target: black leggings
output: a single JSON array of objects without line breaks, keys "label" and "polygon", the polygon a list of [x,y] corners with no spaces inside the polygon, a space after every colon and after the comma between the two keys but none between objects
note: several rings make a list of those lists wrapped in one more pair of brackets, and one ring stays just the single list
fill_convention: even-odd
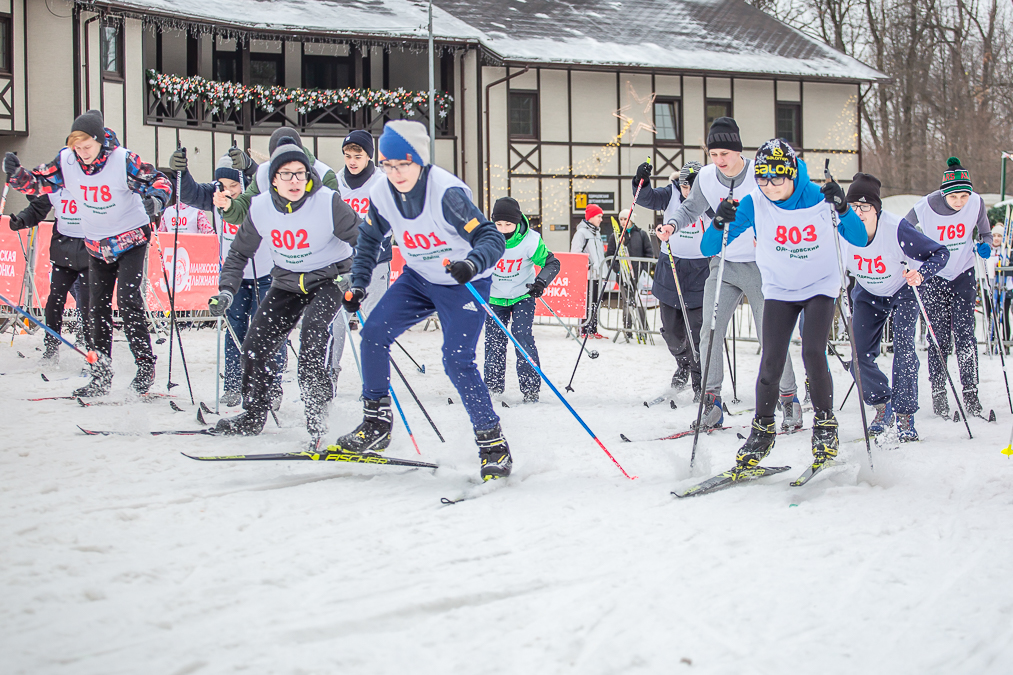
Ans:
[{"label": "black leggings", "polygon": [[805,311],[805,319],[801,331],[804,363],[809,383],[811,400],[815,411],[831,411],[833,407],[833,385],[826,357],[826,347],[835,313],[835,298],[819,295],[805,300],[792,302],[766,299],[764,303],[762,355],[755,395],[756,404],[755,413],[756,417],[772,417],[775,413],[779,390],[779,383],[786,360],[791,337],[800,312]]},{"label": "black leggings", "polygon": [[[70,268],[53,265],[52,269],[50,290],[45,309],[46,325],[57,333],[61,333],[66,299],[73,285],[80,276],[84,289],[88,284],[88,269],[74,270]],[[79,293],[78,308],[84,329],[80,331],[90,339],[88,292]],[[58,340],[47,333],[45,337],[45,345],[54,347],[60,344]]]},{"label": "black leggings", "polygon": [[113,332],[112,319],[112,298],[115,285],[118,310],[123,322],[123,329],[136,362],[154,361],[148,329],[146,324],[141,287],[147,252],[146,244],[128,250],[111,263],[92,257],[89,262],[90,317],[91,321],[91,348],[111,357]]}]

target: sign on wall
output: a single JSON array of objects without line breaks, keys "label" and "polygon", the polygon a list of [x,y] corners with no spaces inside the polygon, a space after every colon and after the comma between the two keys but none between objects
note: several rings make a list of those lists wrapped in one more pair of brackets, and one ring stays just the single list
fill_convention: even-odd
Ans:
[{"label": "sign on wall", "polygon": [[606,212],[615,212],[615,192],[574,192],[574,210],[581,211],[585,209],[590,204],[596,204]]}]

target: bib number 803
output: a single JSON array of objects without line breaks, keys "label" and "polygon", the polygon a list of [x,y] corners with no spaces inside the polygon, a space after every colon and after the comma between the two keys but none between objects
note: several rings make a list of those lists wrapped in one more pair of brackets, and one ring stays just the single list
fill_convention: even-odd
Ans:
[{"label": "bib number 803", "polygon": [[308,233],[305,229],[301,229],[294,233],[290,229],[283,232],[274,229],[271,233],[272,244],[275,248],[279,249],[283,248],[288,250],[299,249],[305,249],[310,247],[307,241]]},{"label": "bib number 803", "polygon": [[780,244],[785,244],[789,242],[793,244],[798,244],[803,241],[810,242],[815,242],[817,239],[816,229],[814,225],[808,225],[801,229],[797,227],[791,227],[790,229],[785,226],[778,226],[776,232],[775,241]]}]

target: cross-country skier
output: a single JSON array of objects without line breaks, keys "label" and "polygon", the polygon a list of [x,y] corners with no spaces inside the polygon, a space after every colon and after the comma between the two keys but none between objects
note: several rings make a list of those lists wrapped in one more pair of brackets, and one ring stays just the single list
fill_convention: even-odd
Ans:
[{"label": "cross-country skier", "polygon": [[584,253],[588,255],[588,273],[589,289],[587,301],[588,309],[588,319],[581,325],[581,334],[596,339],[606,339],[598,331],[597,300],[599,295],[605,257],[603,240],[599,229],[604,216],[601,207],[596,204],[589,204],[585,210],[585,217],[577,227],[571,242],[570,253]]},{"label": "cross-country skier", "polygon": [[757,187],[737,205],[732,199],[721,202],[711,227],[705,232],[701,247],[705,255],[716,255],[722,248],[722,229],[728,226],[728,247],[751,228],[756,234],[756,263],[763,277],[764,312],[761,362],[756,384],[756,407],[750,435],[735,457],[739,468],[756,467],[773,447],[776,436],[774,415],[777,403],[778,385],[786,361],[790,339],[800,312],[806,311],[802,332],[803,355],[814,411],[812,442],[814,464],[837,456],[838,446],[837,422],[833,414],[833,388],[825,351],[835,313],[835,301],[841,291],[841,277],[832,219],[832,207],[838,211],[840,235],[856,246],[864,246],[868,240],[864,225],[848,204],[842,187],[833,181],[820,188],[809,179],[806,164],[798,159],[790,144],[775,138],[758,149],[754,164]]},{"label": "cross-country skier", "polygon": [[[55,208],[56,216],[49,248],[49,255],[52,266],[50,281],[50,289],[45,308],[45,324],[59,334],[62,329],[65,303],[74,283],[80,280],[81,284],[77,305],[81,320],[79,335],[85,335],[85,345],[89,337],[88,286],[88,275],[90,256],[85,246],[81,215],[73,195],[65,188],[54,192],[30,197],[28,206],[18,214],[10,217],[9,225],[12,232],[35,227],[48,216],[51,209]],[[54,364],[59,362],[60,341],[46,332],[44,340],[45,348],[43,360]]]},{"label": "cross-country skier", "polygon": [[[701,169],[689,195],[674,213],[665,217],[665,223],[674,224],[677,232],[696,223],[702,215],[712,217],[722,200],[726,200],[733,185],[732,199],[741,200],[756,189],[753,162],[742,157],[742,144],[737,124],[732,118],[720,117],[713,122],[707,137],[708,153],[711,163]],[[729,322],[743,295],[747,298],[762,347],[764,300],[760,272],[756,262],[756,244],[748,232],[729,245],[725,255],[725,266],[717,312],[714,338],[717,343],[712,351],[705,390],[705,406],[701,424],[702,428],[720,427],[724,422],[720,392],[723,380],[723,354],[718,345],[722,344]],[[778,404],[784,414],[782,429],[797,429],[802,427],[802,412],[791,362],[788,357],[781,375]],[[706,328],[702,331],[700,349],[701,360],[706,358],[709,346],[709,323],[717,288],[718,256],[710,260],[710,273],[705,286],[703,301]],[[651,177],[651,167],[646,162],[638,168],[635,183]],[[709,255],[720,252],[720,248]]]},{"label": "cross-country skier", "polygon": [[[469,187],[450,173],[429,163],[429,135],[423,123],[398,119],[386,124],[379,142],[382,167],[389,181],[370,190],[371,205],[356,250],[351,289],[344,304],[346,312],[355,313],[365,298],[382,240],[394,235],[407,262],[403,272],[377,304],[361,332],[361,362],[363,373],[364,420],[355,430],[337,439],[337,445],[348,452],[377,452],[389,446],[392,424],[389,391],[389,348],[397,336],[433,312],[438,313],[444,336],[443,363],[447,374],[456,387],[472,422],[479,451],[483,480],[508,476],[513,461],[486,387],[475,364],[475,348],[486,316],[463,283],[471,281],[477,292],[487,299],[490,293],[492,268],[505,252],[504,237],[473,203]],[[446,267],[441,263],[445,258],[452,262]]]},{"label": "cross-country skier", "polygon": [[215,234],[214,228],[203,210],[190,205],[181,198],[178,213],[175,205],[167,209],[163,213],[159,224],[158,231],[171,233],[176,232],[192,234]]},{"label": "cross-country skier", "polygon": [[978,360],[974,310],[977,295],[973,257],[976,253],[986,260],[991,256],[990,232],[986,209],[982,197],[974,192],[969,172],[955,156],[947,160],[940,189],[921,199],[905,217],[910,223],[918,225],[927,236],[944,244],[950,252],[949,261],[939,273],[926,281],[922,295],[928,319],[932,323],[942,352],[942,362],[934,344],[930,342],[928,363],[934,413],[948,418],[949,408],[947,399],[945,366],[951,347],[951,331],[954,339],[965,410],[972,415],[981,414],[982,407],[977,394],[978,374]]},{"label": "cross-country skier", "polygon": [[[880,435],[893,425],[895,413],[899,439],[903,442],[918,440],[913,416],[918,409],[917,381],[920,362],[916,353],[915,334],[919,317],[919,309],[911,287],[920,285],[943,268],[951,256],[945,246],[928,238],[907,221],[882,209],[880,180],[867,173],[856,173],[847,193],[847,200],[864,224],[869,241],[867,247],[859,248],[842,241],[842,254],[849,270],[857,282],[852,292],[854,336],[865,402],[875,408],[876,416],[869,426],[870,435]],[[879,353],[883,331],[892,314],[893,320],[893,352],[892,383],[874,362]]]},{"label": "cross-country skier", "polygon": [[146,393],[155,379],[155,362],[146,321],[141,290],[148,245],[152,232],[151,226],[170,199],[172,188],[167,178],[136,154],[122,147],[113,131],[105,127],[101,111],[91,109],[74,120],[65,146],[53,161],[29,171],[23,168],[16,154],[8,152],[4,160],[4,169],[13,188],[27,195],[49,194],[65,189],[72,194],[80,214],[87,248],[91,256],[88,275],[91,334],[89,346],[101,355],[98,362],[93,364],[92,381],[73,392],[73,396],[90,397],[108,394],[112,381],[112,296],[115,285],[118,309],[137,370],[129,388],[139,394]]},{"label": "cross-country skier", "polygon": [[[705,284],[710,272],[710,262],[700,251],[700,239],[711,218],[702,216],[689,225],[676,231],[674,216],[682,202],[689,197],[691,189],[703,166],[700,162],[690,161],[672,175],[670,184],[660,188],[652,188],[645,182],[638,204],[663,212],[662,223],[655,228],[655,232],[662,244],[655,271],[652,293],[659,301],[663,337],[678,366],[672,377],[671,386],[678,391],[684,390],[692,377],[693,393],[699,395],[701,374],[700,364],[703,357],[695,361],[689,340],[692,339],[698,354],[703,316],[703,296]],[[679,298],[679,288],[685,303],[690,325],[686,326]],[[677,290],[672,271],[673,260],[680,284]]]},{"label": "cross-country skier", "polygon": [[[491,216],[498,230],[506,239],[504,256],[494,265],[489,302],[495,314],[510,330],[535,362],[540,363],[532,331],[537,300],[560,271],[560,262],[546,246],[538,233],[531,229],[516,200],[508,196],[495,201]],[[490,392],[504,393],[508,338],[491,317],[485,319],[485,356],[484,379]],[[538,403],[541,378],[517,351],[517,371],[520,387],[526,403]],[[542,268],[536,275],[535,265]]]},{"label": "cross-country skier", "polygon": [[322,185],[303,150],[290,138],[282,138],[271,156],[264,184],[272,187],[251,199],[249,211],[231,246],[221,272],[220,294],[209,299],[211,314],[221,316],[228,309],[242,281],[247,261],[256,255],[263,239],[268,239],[274,264],[271,288],[255,316],[243,343],[243,414],[218,420],[216,431],[223,434],[256,435],[262,430],[271,405],[271,389],[277,374],[276,354],[301,318],[298,378],[309,432],[316,448],[327,429],[328,406],[334,393],[325,358],[330,337],[327,329],[340,308],[341,296],[350,284],[345,276],[351,268],[353,250],[358,234],[358,217],[337,192]]},{"label": "cross-country skier", "polygon": [[[169,169],[180,174],[180,201],[197,209],[213,211],[215,227],[220,231],[222,244],[221,261],[225,261],[240,226],[223,221],[219,210],[214,208],[214,195],[220,191],[230,198],[237,198],[242,192],[241,172],[234,168],[230,154],[223,155],[217,163],[213,182],[198,184],[189,172],[186,153],[176,149],[169,158]],[[245,339],[252,318],[267,294],[272,282],[270,273],[274,264],[271,252],[269,238],[263,238],[259,247],[244,269],[243,276],[225,316],[240,343]],[[225,339],[225,371],[221,403],[227,407],[238,406],[242,400],[242,374],[241,353],[231,337]],[[272,409],[279,409],[283,396],[281,378],[287,364],[287,347],[283,344],[277,352],[277,374],[271,386]],[[171,206],[166,213],[173,211]]]}]

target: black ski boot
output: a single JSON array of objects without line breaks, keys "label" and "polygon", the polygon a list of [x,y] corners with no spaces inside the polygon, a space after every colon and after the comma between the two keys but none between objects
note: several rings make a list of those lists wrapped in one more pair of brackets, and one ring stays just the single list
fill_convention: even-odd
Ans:
[{"label": "black ski boot", "polygon": [[933,390],[932,395],[933,410],[934,414],[945,418],[949,418],[949,410],[947,396],[945,389],[938,390]]},{"label": "black ski boot", "polygon": [[320,440],[327,434],[328,428],[328,421],[330,410],[329,402],[320,403],[312,400],[305,400],[305,412],[307,429],[313,441],[313,446],[318,446]]},{"label": "black ski boot", "polygon": [[737,469],[755,468],[770,452],[774,445],[776,437],[776,419],[772,416],[763,418],[754,417],[751,427],[751,432],[744,444],[738,451],[736,457]]},{"label": "black ski boot", "polygon": [[155,357],[150,360],[145,359],[136,361],[137,369],[135,376],[129,386],[130,390],[139,395],[147,394],[155,379]]},{"label": "black ski boot", "polygon": [[59,350],[60,342],[51,336],[47,334],[45,338],[45,351],[42,357],[42,365],[49,367],[54,367],[59,365]]},{"label": "black ski boot", "polygon": [[85,398],[103,396],[110,392],[113,373],[110,357],[104,354],[99,354],[97,360],[91,367],[91,372],[92,380],[86,385],[75,390],[72,394],[75,397]]},{"label": "black ski boot", "polygon": [[485,481],[508,477],[511,473],[512,461],[508,443],[502,433],[500,425],[498,424],[490,430],[475,430],[476,442],[479,448],[479,455],[481,463],[481,478]]},{"label": "black ski boot", "polygon": [[539,403],[539,394],[538,390],[533,392],[525,392],[523,396],[523,403]]},{"label": "black ski boot", "polygon": [[374,453],[381,452],[387,448],[391,440],[392,420],[391,400],[388,395],[378,400],[364,399],[363,412],[363,422],[350,433],[338,438],[335,444],[342,452],[351,453]]},{"label": "black ski boot", "polygon": [[837,457],[839,445],[838,430],[838,422],[831,411],[815,411],[812,437],[812,450],[814,458],[814,464],[820,464]]},{"label": "black ski boot", "polygon": [[965,387],[962,392],[964,404],[964,408],[967,415],[974,416],[981,416],[983,408],[979,400],[976,387]]},{"label": "black ski boot", "polygon": [[688,385],[690,372],[681,362],[679,368],[673,375],[671,382],[671,388],[675,390],[677,393],[685,390]]},{"label": "black ski boot", "polygon": [[223,435],[255,436],[261,433],[266,422],[267,414],[267,410],[262,411],[246,411],[234,417],[219,419],[215,427],[215,433]]}]

